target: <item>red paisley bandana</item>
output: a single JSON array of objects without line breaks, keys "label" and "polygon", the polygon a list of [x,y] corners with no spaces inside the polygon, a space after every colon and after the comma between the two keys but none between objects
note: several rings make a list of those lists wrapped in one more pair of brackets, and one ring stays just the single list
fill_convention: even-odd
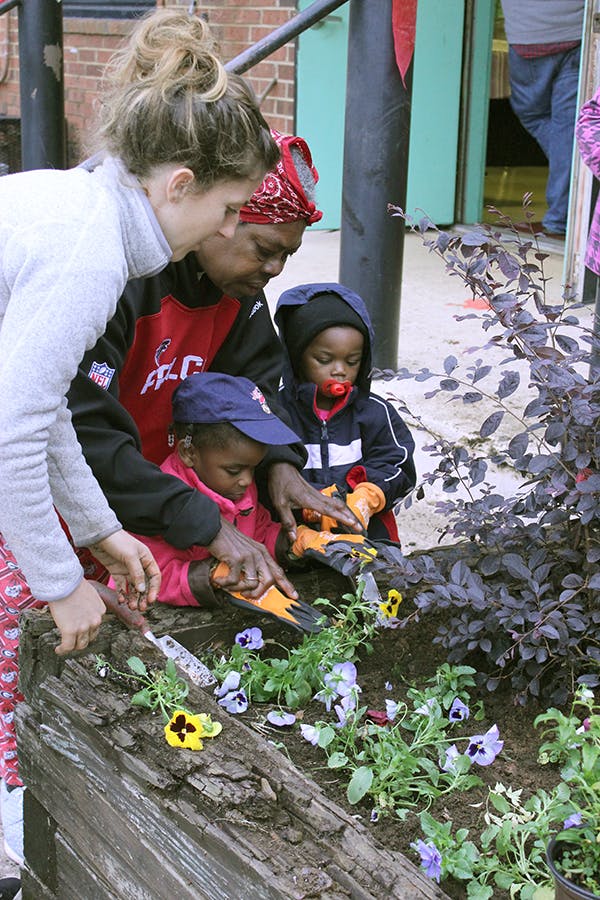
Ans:
[{"label": "red paisley bandana", "polygon": [[322,212],[318,210],[313,202],[309,201],[299,180],[291,152],[291,147],[297,147],[317,182],[319,173],[312,164],[312,157],[307,144],[301,137],[284,135],[272,129],[272,135],[280,150],[281,157],[274,171],[267,173],[262,183],[249,200],[240,210],[240,221],[257,224],[277,224],[306,219],[309,226],[322,218]]}]

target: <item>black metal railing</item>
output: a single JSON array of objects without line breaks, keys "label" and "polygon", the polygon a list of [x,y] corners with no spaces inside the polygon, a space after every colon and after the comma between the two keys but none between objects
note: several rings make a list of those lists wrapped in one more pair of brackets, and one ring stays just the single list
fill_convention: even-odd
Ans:
[{"label": "black metal railing", "polygon": [[321,21],[332,12],[350,0],[315,0],[311,5],[284,24],[230,61],[226,65],[226,70],[241,74],[245,72],[309,28]]},{"label": "black metal railing", "polygon": [[[63,168],[66,164],[66,150],[64,108],[63,47],[62,4],[47,0],[0,0],[0,15],[18,7],[19,62],[21,137],[21,165],[24,170],[40,168]],[[54,54],[51,60],[48,56],[49,52]]]}]

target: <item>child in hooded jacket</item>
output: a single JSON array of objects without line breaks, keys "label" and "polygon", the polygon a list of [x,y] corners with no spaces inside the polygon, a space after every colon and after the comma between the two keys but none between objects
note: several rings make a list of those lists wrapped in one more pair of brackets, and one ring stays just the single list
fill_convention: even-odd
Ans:
[{"label": "child in hooded jacket", "polygon": [[[302,439],[309,454],[303,473],[309,483],[321,490],[338,491],[353,511],[359,515],[365,501],[370,505],[370,521],[366,522],[369,538],[399,540],[392,506],[415,486],[416,474],[413,458],[414,441],[406,424],[390,402],[371,392],[371,352],[374,336],[369,316],[363,300],[355,293],[337,282],[297,286],[284,292],[278,301],[275,319],[284,348],[282,401],[289,414],[292,426]],[[322,527],[332,527],[332,522],[322,523]]]}]

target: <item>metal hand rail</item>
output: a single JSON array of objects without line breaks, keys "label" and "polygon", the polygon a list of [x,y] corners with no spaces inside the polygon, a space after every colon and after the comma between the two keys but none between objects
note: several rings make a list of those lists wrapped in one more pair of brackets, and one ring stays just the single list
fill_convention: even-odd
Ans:
[{"label": "metal hand rail", "polygon": [[324,18],[333,11],[348,2],[348,0],[315,0],[311,5],[251,47],[244,51],[226,64],[225,68],[229,71],[241,74],[248,70],[294,38]]},{"label": "metal hand rail", "polygon": [[20,5],[23,0],[0,0],[0,15],[8,12],[12,9]]}]

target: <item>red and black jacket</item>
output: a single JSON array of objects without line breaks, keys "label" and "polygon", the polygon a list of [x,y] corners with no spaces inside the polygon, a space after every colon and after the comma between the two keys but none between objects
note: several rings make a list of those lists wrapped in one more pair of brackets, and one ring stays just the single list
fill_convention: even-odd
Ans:
[{"label": "red and black jacket", "polygon": [[[170,451],[167,441],[173,391],[183,378],[196,371],[209,370],[244,376],[258,384],[275,412],[289,424],[289,417],[282,410],[277,396],[282,364],[281,346],[274,330],[264,293],[240,300],[224,295],[199,269],[194,254],[189,254],[183,261],[171,264],[156,277],[130,281],[104,334],[83,359],[68,398],[74,426],[88,462],[113,509],[126,529],[142,535],[160,536],[177,548],[209,544],[220,529],[219,509],[211,500],[158,468]],[[269,448],[267,462],[286,461],[301,469],[306,457],[303,445]]]}]

